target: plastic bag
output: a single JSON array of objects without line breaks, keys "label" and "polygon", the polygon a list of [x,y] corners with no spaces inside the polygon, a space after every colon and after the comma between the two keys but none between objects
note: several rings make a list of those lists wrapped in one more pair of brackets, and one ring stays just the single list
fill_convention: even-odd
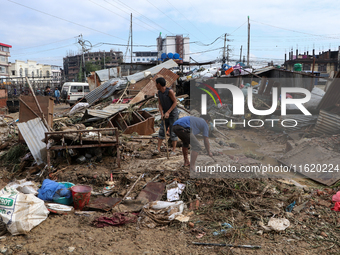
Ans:
[{"label": "plastic bag", "polygon": [[48,179],[45,179],[42,184],[42,187],[37,191],[39,192],[38,197],[39,198],[45,201],[53,201],[53,199],[57,199],[61,197],[70,198],[71,196],[72,195],[70,190],[62,184],[59,183]]},{"label": "plastic bag", "polygon": [[30,194],[37,195],[38,193],[38,189],[37,184],[31,181],[28,181],[25,179],[21,180],[20,180],[12,182],[7,185],[7,187],[9,187],[13,188],[22,193],[26,194]]},{"label": "plastic bag", "polygon": [[0,215],[3,222],[5,223],[8,230],[12,235],[26,234],[32,229],[46,219],[49,213],[42,200],[36,197],[32,194],[24,194],[17,191],[16,189],[8,187],[4,187],[0,192]]}]

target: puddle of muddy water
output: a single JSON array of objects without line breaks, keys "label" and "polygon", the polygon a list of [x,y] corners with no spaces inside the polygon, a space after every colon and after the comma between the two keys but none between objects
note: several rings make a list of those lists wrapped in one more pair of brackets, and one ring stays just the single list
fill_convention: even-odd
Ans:
[{"label": "puddle of muddy water", "polygon": [[257,151],[260,147],[260,146],[255,143],[251,141],[246,140],[239,137],[235,137],[230,140],[231,144],[232,143],[238,144],[239,147],[231,150],[224,150],[223,153],[227,155],[234,155],[251,153],[256,155],[260,157],[265,157],[261,160],[259,160],[262,164],[267,165],[277,166],[280,165],[276,159],[267,156]]}]

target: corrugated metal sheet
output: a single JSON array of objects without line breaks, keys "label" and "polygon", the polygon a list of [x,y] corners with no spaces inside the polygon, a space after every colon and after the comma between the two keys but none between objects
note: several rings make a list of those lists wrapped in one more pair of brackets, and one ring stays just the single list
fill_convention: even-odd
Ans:
[{"label": "corrugated metal sheet", "polygon": [[144,73],[146,72],[150,72],[151,75],[154,75],[161,71],[163,68],[168,69],[175,67],[179,66],[178,65],[176,62],[171,59],[158,65],[148,69],[142,72],[139,72],[132,75],[126,76],[126,77],[129,81],[134,80],[137,82],[145,78]]},{"label": "corrugated metal sheet", "polygon": [[324,110],[329,108],[340,102],[340,72],[338,72],[336,77],[330,85],[326,92],[326,94],[324,95],[317,108],[319,110]]},{"label": "corrugated metal sheet", "polygon": [[107,118],[111,116],[120,111],[124,110],[128,108],[128,104],[112,104],[106,107],[101,110],[93,110],[89,109],[87,110],[87,114],[95,117],[102,118]]},{"label": "corrugated metal sheet", "polygon": [[[257,70],[253,73],[259,76],[266,76],[268,79],[268,83],[269,85],[269,81],[276,82],[280,83],[281,87],[299,87],[307,89],[311,92],[313,88],[315,83],[315,78],[311,74],[302,72],[296,72],[280,69],[278,69],[274,67],[266,67]],[[269,89],[271,92],[271,87]]]},{"label": "corrugated metal sheet", "polygon": [[107,81],[111,78],[118,78],[121,73],[121,68],[119,67],[114,67],[116,68],[111,68],[107,69],[99,70],[94,73],[96,73],[98,78],[99,78],[101,82],[106,81]]},{"label": "corrugated metal sheet", "polygon": [[273,66],[267,66],[269,67],[265,67],[257,69],[254,71],[254,74],[258,75],[263,73],[266,72],[270,71],[271,70],[275,69],[275,67]]},{"label": "corrugated metal sheet", "polygon": [[331,113],[324,110],[321,110],[315,127],[313,132],[317,135],[321,135],[326,134],[331,135],[340,133],[340,116],[336,114]]},{"label": "corrugated metal sheet", "polygon": [[[105,82],[100,86],[95,89],[85,96],[85,97],[87,101],[90,105],[97,101],[97,100],[104,99],[112,95],[116,90],[120,90],[124,88],[127,84],[127,81],[124,79],[117,78],[113,78],[108,81]],[[112,85],[117,81],[118,82],[116,85]]]},{"label": "corrugated metal sheet", "polygon": [[48,132],[47,128],[44,125],[41,119],[40,118],[36,118],[26,122],[18,123],[17,125],[32,155],[36,161],[38,165],[43,164],[41,163],[46,163],[46,144],[42,141],[45,137],[45,132]]},{"label": "corrugated metal sheet", "polygon": [[171,71],[167,69],[163,68],[162,70],[158,72],[148,84],[131,100],[129,104],[134,104],[139,102],[145,99],[145,96],[152,96],[156,94],[157,93],[156,82],[155,82],[157,78],[162,77],[166,80],[166,86],[169,87],[176,81],[179,76]]}]

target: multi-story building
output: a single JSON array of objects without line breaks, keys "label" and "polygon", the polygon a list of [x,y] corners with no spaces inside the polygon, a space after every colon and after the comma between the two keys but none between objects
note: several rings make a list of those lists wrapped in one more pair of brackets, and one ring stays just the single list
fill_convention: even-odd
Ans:
[{"label": "multi-story building", "polygon": [[60,87],[61,89],[61,81],[62,83],[61,78],[61,68],[60,66],[52,65],[51,66],[51,72],[52,78],[51,85],[54,87]]},{"label": "multi-story building", "polygon": [[[339,70],[338,66],[339,64],[339,51],[333,51],[329,50],[324,52],[320,52],[314,55],[315,56],[314,71],[316,72],[325,73],[330,74],[333,70],[334,72]],[[298,51],[296,51],[296,55],[293,55],[293,51],[291,51],[288,56],[288,60],[285,58],[285,66],[287,70],[294,71],[294,65],[298,63],[302,65],[302,70],[307,72],[312,71],[313,63],[314,59],[312,53],[311,56],[308,52],[304,52],[304,54],[298,54]]]},{"label": "multi-story building", "polygon": [[[156,62],[158,58],[158,52],[156,51],[135,51],[137,52],[133,52],[132,61],[132,63],[145,63]],[[127,59],[125,59],[125,63],[129,63],[131,62],[131,58],[127,57]]]},{"label": "multi-story building", "polygon": [[[88,52],[84,53],[85,63],[90,62],[95,65],[101,69],[105,69],[115,67],[119,65],[119,64],[123,62],[123,52],[110,50],[109,52],[102,51],[96,52]],[[63,59],[64,74],[67,81],[78,81],[80,69],[81,65],[83,65],[82,54],[78,54],[76,55],[71,55],[64,58]]]},{"label": "multi-story building", "polygon": [[2,43],[0,43],[0,82],[6,82],[6,79],[4,79],[9,77],[9,64],[8,59],[10,56],[10,49],[13,46]]},{"label": "multi-story building", "polygon": [[157,39],[158,58],[161,58],[162,53],[164,53],[168,55],[170,53],[175,54],[173,53],[178,53],[183,60],[183,62],[187,62],[187,64],[190,60],[190,54],[189,56],[190,50],[190,46],[189,41],[190,41],[189,37],[183,37],[183,35],[169,36],[165,36],[167,37],[163,38],[162,39],[161,34]]},{"label": "multi-story building", "polygon": [[52,79],[53,81],[51,65],[39,64],[35,61],[27,60],[27,62],[19,60],[15,60],[15,63],[10,63],[9,72],[10,70],[10,80],[13,85],[18,85],[22,86],[26,83],[25,78],[27,77],[35,89],[42,89],[47,86],[52,86]]}]

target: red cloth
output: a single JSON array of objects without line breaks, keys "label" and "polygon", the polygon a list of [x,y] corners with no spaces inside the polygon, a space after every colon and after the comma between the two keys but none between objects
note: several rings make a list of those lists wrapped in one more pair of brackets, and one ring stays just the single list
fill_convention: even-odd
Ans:
[{"label": "red cloth", "polygon": [[127,223],[133,223],[137,221],[137,217],[138,213],[120,213],[116,212],[118,213],[114,213],[112,218],[106,217],[104,216],[97,219],[93,221],[93,223],[96,227],[101,228],[108,226],[118,226],[123,225]]},{"label": "red cloth", "polygon": [[340,212],[340,202],[336,202],[334,206],[331,210]]}]

